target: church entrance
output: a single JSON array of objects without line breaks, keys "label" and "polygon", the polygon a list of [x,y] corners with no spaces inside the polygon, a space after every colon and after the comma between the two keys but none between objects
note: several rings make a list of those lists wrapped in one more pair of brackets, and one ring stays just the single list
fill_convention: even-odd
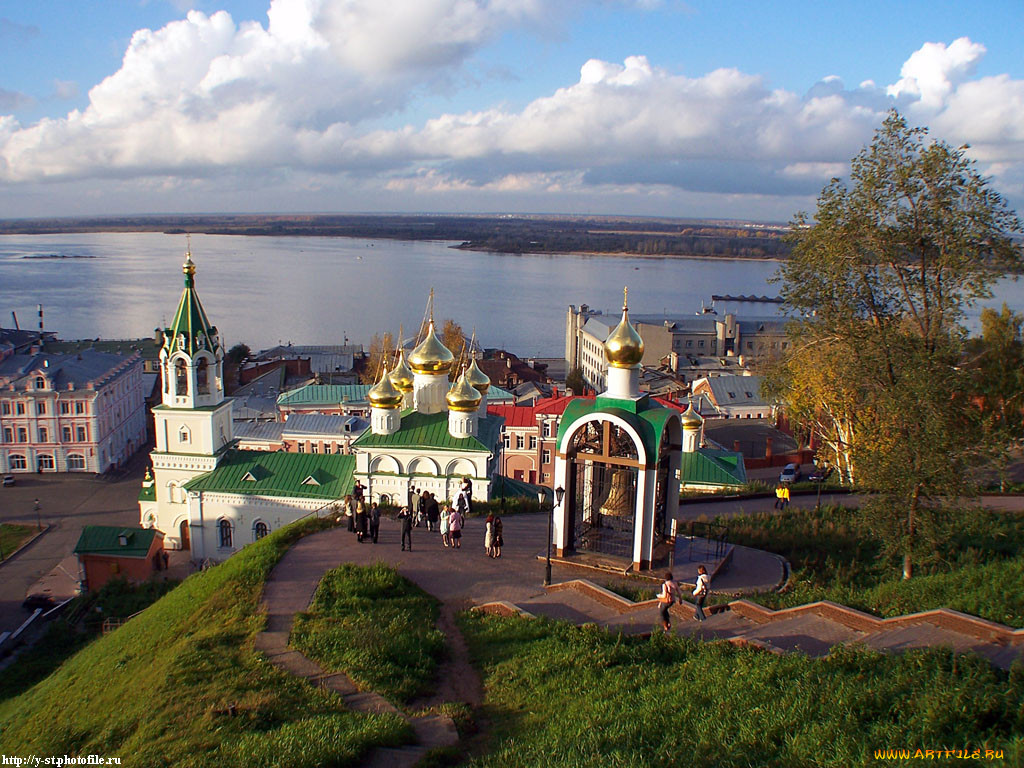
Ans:
[{"label": "church entrance", "polygon": [[572,437],[567,457],[569,464],[567,497],[571,506],[568,522],[571,528],[569,540],[577,551],[591,551],[632,560],[634,550],[638,479],[640,468],[637,451],[629,434],[615,424],[594,421],[584,424]]},{"label": "church entrance", "polygon": [[180,532],[181,548],[184,551],[190,551],[190,543],[189,520],[183,520],[180,524],[179,528]]}]

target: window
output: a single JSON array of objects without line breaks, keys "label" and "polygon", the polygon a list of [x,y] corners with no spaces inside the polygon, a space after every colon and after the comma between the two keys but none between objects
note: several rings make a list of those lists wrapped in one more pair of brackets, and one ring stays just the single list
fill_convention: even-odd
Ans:
[{"label": "window", "polygon": [[511,442],[511,436],[507,433],[503,434],[503,440],[504,448],[508,450],[511,446],[510,444]]},{"label": "window", "polygon": [[38,430],[39,442],[44,443],[49,442],[49,436],[47,428],[41,426]]},{"label": "window", "polygon": [[541,464],[549,464],[551,461],[551,451],[548,449],[543,449],[542,451]]},{"label": "window", "polygon": [[300,442],[298,443],[297,444],[297,452],[300,453],[305,453],[305,444],[304,442]]},{"label": "window", "polygon": [[11,470],[23,470],[27,468],[26,458],[22,455],[10,455],[9,460]]},{"label": "window", "polygon": [[188,380],[187,367],[186,362],[180,358],[175,363],[175,395],[182,396],[188,394]]},{"label": "window", "polygon": [[78,426],[76,429],[78,442],[87,442],[87,432],[86,427],[82,426]]},{"label": "window", "polygon": [[16,405],[16,415],[25,415],[25,404],[22,402],[18,402]]},{"label": "window", "polygon": [[67,467],[69,471],[79,471],[85,469],[85,460],[82,455],[74,454],[70,454],[67,458]]},{"label": "window", "polygon": [[46,388],[46,383],[45,378],[41,376],[37,376],[35,380],[35,389],[40,390]]},{"label": "window", "polygon": [[207,358],[201,358],[198,363],[196,371],[197,387],[198,394],[210,394],[209,383],[209,368]]},{"label": "window", "polygon": [[53,455],[41,455],[37,458],[39,470],[52,470],[55,468]]},{"label": "window", "polygon": [[693,344],[693,340],[691,339],[687,339],[685,345],[687,348],[691,348]]},{"label": "window", "polygon": [[178,437],[180,443],[185,444],[190,443],[190,432],[186,427],[182,426],[179,430]]},{"label": "window", "polygon": [[218,523],[218,531],[219,547],[224,548],[232,548],[232,526],[230,521],[226,519],[221,519]]},{"label": "window", "polygon": [[13,434],[13,429],[8,427],[9,428],[4,428],[4,441],[7,443],[14,443]]},{"label": "window", "polygon": [[532,450],[536,450],[538,443],[538,439],[536,435],[530,435],[529,440],[529,448]]},{"label": "window", "polygon": [[11,411],[10,403],[5,401],[2,403],[0,403],[0,412],[4,415],[10,415]]},{"label": "window", "polygon": [[261,521],[257,521],[254,526],[254,540],[258,540],[264,537],[269,533],[269,529],[266,523]]},{"label": "window", "polygon": [[27,433],[27,429],[23,427],[18,427],[18,442],[28,442]]},{"label": "window", "polygon": [[317,443],[311,443],[311,454],[315,454],[319,453],[319,444]]},{"label": "window", "polygon": [[70,414],[71,410],[71,404],[63,400],[60,404],[60,414],[65,415]]},{"label": "window", "polygon": [[63,442],[71,442],[72,438],[72,431],[71,427],[63,426],[61,432]]},{"label": "window", "polygon": [[78,401],[75,404],[75,414],[85,414],[85,406],[84,402]]},{"label": "window", "polygon": [[698,346],[701,348],[702,348],[706,345],[705,344],[704,340],[699,340],[698,342]]},{"label": "window", "polygon": [[44,415],[47,413],[46,402],[44,401],[36,401],[36,415]]},{"label": "window", "polygon": [[552,437],[552,421],[545,421],[543,424],[543,437],[548,438]]},{"label": "window", "polygon": [[525,446],[525,442],[524,435],[518,434],[516,437],[516,445],[517,449],[522,450]]}]

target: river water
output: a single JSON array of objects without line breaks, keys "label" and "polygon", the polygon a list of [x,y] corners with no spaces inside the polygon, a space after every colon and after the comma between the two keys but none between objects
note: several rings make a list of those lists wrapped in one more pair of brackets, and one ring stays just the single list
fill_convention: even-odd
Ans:
[{"label": "river water", "polygon": [[[715,294],[776,295],[777,287],[767,282],[779,267],[776,262],[723,259],[660,259],[603,256],[494,254],[453,249],[450,243],[315,237],[261,237],[192,235],[191,248],[197,266],[196,285],[204,307],[228,346],[242,340],[255,350],[279,343],[314,344],[368,343],[374,333],[419,328],[431,286],[435,291],[435,318],[454,318],[469,333],[475,329],[482,346],[506,348],[522,356],[561,356],[564,352],[565,311],[568,305],[585,303],[595,308],[619,308],[624,284],[630,286],[630,309],[637,314],[694,313]],[[63,338],[124,338],[145,336],[170,322],[181,292],[185,236],[156,233],[108,233],[0,237],[0,326],[12,327],[11,311],[15,311],[22,328],[37,328],[36,304],[44,305],[45,327]],[[1024,282],[1002,281],[989,305],[1024,309]],[[773,310],[766,305],[718,305],[719,312],[734,310],[739,314],[767,314]]]}]

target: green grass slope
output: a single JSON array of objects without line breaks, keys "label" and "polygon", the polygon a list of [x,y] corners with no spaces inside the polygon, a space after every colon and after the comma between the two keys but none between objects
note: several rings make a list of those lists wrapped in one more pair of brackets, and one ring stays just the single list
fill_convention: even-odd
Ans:
[{"label": "green grass slope", "polygon": [[775,655],[722,643],[703,643],[655,634],[651,639],[619,637],[595,628],[578,628],[562,622],[462,613],[459,622],[486,688],[485,716],[492,725],[488,750],[470,765],[500,768],[531,765],[604,768],[698,766],[702,768],[848,768],[892,763],[875,759],[875,749],[989,749],[1002,752],[1002,759],[971,761],[980,765],[1024,765],[1024,669],[1007,675],[976,656],[957,656],[948,651],[913,652],[890,656],[856,648],[842,648],[826,659],[811,659],[800,654]]},{"label": "green grass slope", "polygon": [[308,521],[282,529],[247,547],[224,563],[192,577],[120,629],[94,641],[33,688],[0,704],[0,753],[48,755],[96,754],[121,758],[122,765],[154,767],[165,766],[355,766],[372,746],[406,744],[412,737],[409,727],[397,716],[347,712],[341,699],[276,669],[253,648],[253,639],[265,624],[258,604],[266,576],[294,540],[324,524],[319,521]]}]

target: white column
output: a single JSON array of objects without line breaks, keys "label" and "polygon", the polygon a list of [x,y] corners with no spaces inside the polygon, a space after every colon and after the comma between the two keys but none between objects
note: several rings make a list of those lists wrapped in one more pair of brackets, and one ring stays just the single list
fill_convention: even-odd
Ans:
[{"label": "white column", "polygon": [[440,413],[446,409],[445,397],[449,388],[449,382],[446,374],[428,374],[414,373],[414,407],[419,413],[426,414]]}]

